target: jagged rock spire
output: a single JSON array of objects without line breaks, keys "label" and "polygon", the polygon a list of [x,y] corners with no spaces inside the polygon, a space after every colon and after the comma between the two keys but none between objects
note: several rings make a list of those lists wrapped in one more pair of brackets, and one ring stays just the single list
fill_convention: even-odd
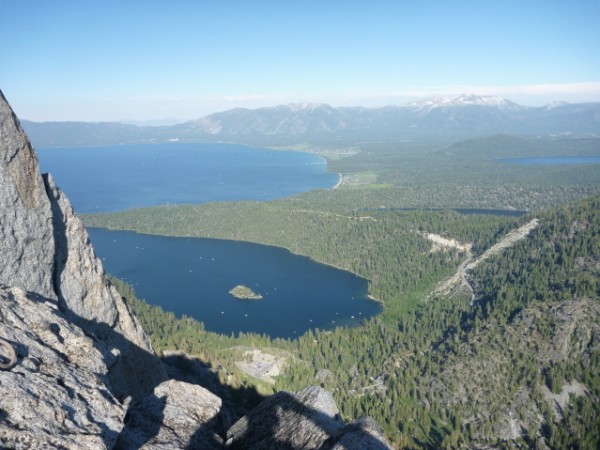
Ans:
[{"label": "jagged rock spire", "polygon": [[54,250],[55,246],[52,225],[52,215],[50,204],[40,172],[37,158],[20,124],[0,90],[0,281],[7,284],[21,286],[25,289],[33,291],[50,298],[56,298],[53,282]]},{"label": "jagged rock spire", "polygon": [[61,311],[89,334],[102,341],[113,354],[120,355],[108,372],[115,395],[120,398],[131,396],[138,397],[150,391],[167,376],[154,353],[149,340],[134,315],[105,277],[102,265],[89,242],[88,235],[81,221],[76,217],[68,199],[55,184],[51,176],[41,174],[37,157],[19,122],[2,93],[0,94],[0,283],[17,287],[57,301]]}]

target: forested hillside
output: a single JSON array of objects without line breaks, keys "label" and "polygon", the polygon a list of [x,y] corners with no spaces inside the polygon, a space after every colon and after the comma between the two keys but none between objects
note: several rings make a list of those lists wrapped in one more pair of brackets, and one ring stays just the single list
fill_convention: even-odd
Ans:
[{"label": "forested hillside", "polygon": [[[451,274],[468,255],[456,250],[430,252],[435,247],[419,232],[435,232],[462,242],[473,242],[473,255],[481,254],[509,230],[528,220],[459,215],[451,212],[376,212],[370,219],[319,214],[304,214],[306,222],[288,221],[309,232],[319,230],[320,244],[312,246],[299,235],[296,244],[305,254],[336,247],[338,262],[372,279],[374,289],[386,303],[384,315],[356,328],[309,332],[296,341],[272,340],[265,336],[247,335],[228,337],[206,332],[200,323],[133,302],[157,350],[176,349],[195,355],[213,366],[222,381],[240,387],[256,386],[262,393],[283,389],[293,390],[318,382],[333,392],[346,418],[370,415],[381,423],[388,437],[400,448],[450,448],[498,445],[510,447],[523,446],[543,448],[598,448],[600,421],[597,405],[600,392],[600,296],[598,280],[600,261],[600,198],[594,198],[540,214],[539,224],[529,236],[477,265],[466,278],[476,293],[473,303],[465,286],[447,295],[432,295],[438,282]],[[245,374],[236,364],[250,347],[285,358],[285,369],[273,386]],[[258,209],[264,233],[283,246],[286,217],[279,221]],[[368,236],[374,258],[351,246],[358,237]],[[192,223],[189,216],[168,214],[171,230],[175,223]],[[383,257],[389,247],[397,262]],[[332,238],[341,230],[348,234],[338,241]],[[398,283],[394,274],[402,265],[403,271]],[[370,266],[375,260],[386,261],[380,266]],[[387,273],[379,282],[373,275]]]},{"label": "forested hillside", "polygon": [[465,257],[464,250],[448,247],[442,251],[430,252],[431,242],[424,236],[423,232],[449,235],[461,242],[472,243],[474,251],[485,248],[493,239],[524,219],[483,215],[467,216],[451,211],[400,211],[394,210],[338,213],[325,210],[305,200],[290,199],[268,203],[246,202],[231,204],[188,205],[148,208],[107,215],[86,216],[87,223],[110,228],[131,229],[141,232],[172,236],[190,236],[249,241],[287,248],[292,252],[310,257],[320,262],[351,271],[370,281],[369,293],[385,302],[384,317],[394,320],[404,311],[413,306],[423,292],[432,284],[451,274]]}]

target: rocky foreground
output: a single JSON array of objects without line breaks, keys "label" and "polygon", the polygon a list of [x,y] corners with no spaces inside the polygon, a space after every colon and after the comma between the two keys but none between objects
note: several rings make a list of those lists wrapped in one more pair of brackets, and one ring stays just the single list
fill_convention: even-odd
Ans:
[{"label": "rocky foreground", "polygon": [[66,197],[55,184],[51,176],[41,174],[35,153],[12,110],[0,91],[0,340],[0,427],[0,448],[121,449],[385,449],[389,448],[376,423],[369,419],[361,419],[346,425],[340,418],[338,409],[329,393],[318,387],[310,387],[296,394],[281,392],[262,402],[258,407],[226,429],[221,399],[201,386],[169,378],[163,365],[153,352],[149,339],[126,303],[106,279],[102,265],[95,255],[86,231]]}]

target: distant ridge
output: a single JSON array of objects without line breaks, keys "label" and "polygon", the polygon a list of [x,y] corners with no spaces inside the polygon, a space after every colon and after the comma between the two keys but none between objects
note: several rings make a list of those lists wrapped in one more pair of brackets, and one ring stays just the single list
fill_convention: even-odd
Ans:
[{"label": "distant ridge", "polygon": [[462,94],[462,95],[451,97],[436,97],[424,100],[411,102],[406,106],[417,108],[423,107],[432,108],[463,106],[482,106],[497,107],[498,109],[511,111],[523,109],[527,107],[515,103],[502,97],[496,96],[481,96]]},{"label": "distant ridge", "polygon": [[459,138],[488,135],[501,133],[531,135],[600,136],[600,103],[571,104],[557,101],[540,107],[523,106],[501,97],[462,94],[454,97],[438,97],[410,103],[403,106],[390,106],[373,108],[359,107],[338,107],[317,103],[298,103],[253,109],[238,108],[213,114],[194,120],[170,126],[139,126],[114,122],[93,123],[81,122],[39,122],[23,121],[23,125],[34,144],[40,147],[101,145],[177,141],[215,142],[222,141],[252,143],[261,140],[292,143],[314,140],[342,140],[371,139],[394,140],[441,136]]}]

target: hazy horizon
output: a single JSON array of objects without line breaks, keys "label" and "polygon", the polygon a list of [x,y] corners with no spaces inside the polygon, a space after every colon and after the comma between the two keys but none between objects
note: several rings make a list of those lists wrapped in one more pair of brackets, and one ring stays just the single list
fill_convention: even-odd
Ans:
[{"label": "hazy horizon", "polygon": [[[93,120],[85,121],[77,119],[55,120],[33,120],[27,117],[21,117],[21,120],[26,120],[39,123],[48,122],[84,122],[97,123],[108,122],[128,124],[140,126],[167,126],[179,124],[189,121],[199,120],[211,115],[226,112],[238,108],[250,110],[255,110],[263,108],[273,108],[281,106],[287,106],[307,104],[312,104],[342,108],[346,107],[350,108],[355,107],[372,109],[388,107],[399,107],[408,106],[414,101],[421,101],[432,100],[443,97],[452,98],[462,95],[477,95],[475,94],[464,93],[457,95],[450,95],[444,96],[440,95],[436,95],[429,97],[416,97],[409,101],[393,104],[391,103],[373,106],[368,106],[356,104],[340,105],[334,105],[323,102],[293,102],[260,106],[234,106],[229,109],[210,112],[201,116],[184,118],[166,117],[157,117],[148,119],[126,118],[107,120]],[[493,96],[500,97],[513,102],[521,106],[530,107],[542,107],[553,102],[561,102],[564,100],[550,100],[546,102],[537,104],[528,104],[520,103],[509,98],[501,96]],[[584,101],[579,102],[575,101],[570,103],[588,103]],[[488,96],[483,94],[476,96],[483,97]],[[600,99],[591,102],[600,102]]]},{"label": "hazy horizon", "polygon": [[459,1],[405,2],[377,1],[366,4],[358,1],[304,2],[259,1],[250,3],[196,1],[135,3],[110,0],[97,4],[67,0],[40,3],[32,0],[0,0],[0,38],[13,44],[5,46],[0,67],[0,87],[20,118],[36,121],[186,121],[238,107],[253,109],[292,103],[325,103],[334,106],[366,106],[400,105],[430,97],[466,94],[501,96],[521,105],[538,106],[554,101],[579,102],[600,101],[600,61],[598,57],[600,2],[593,0],[571,3],[535,0],[530,2],[504,1],[479,2]]}]

